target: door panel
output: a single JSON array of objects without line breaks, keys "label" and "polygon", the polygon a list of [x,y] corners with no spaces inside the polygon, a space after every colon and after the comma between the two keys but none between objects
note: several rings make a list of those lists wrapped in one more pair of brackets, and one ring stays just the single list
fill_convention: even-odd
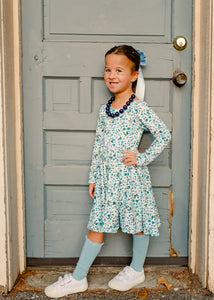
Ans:
[{"label": "door panel", "polygon": [[[115,43],[105,43],[101,42],[91,43],[70,42],[50,41],[43,41],[43,76],[49,76],[72,77],[89,76],[97,80],[101,75],[103,76],[103,71],[104,56],[105,52],[115,45]],[[159,44],[141,43],[132,43],[132,46],[143,50],[147,56],[147,66],[144,71],[146,77],[156,79],[172,79],[172,71],[174,67],[174,53],[175,51],[172,44]]]},{"label": "door panel", "polygon": [[[149,167],[151,174],[155,197],[159,208],[162,225],[160,229],[160,237],[151,239],[148,256],[153,257],[187,256],[188,216],[189,184],[188,186],[190,141],[191,47],[190,33],[188,37],[188,48],[182,52],[175,50],[172,44],[172,36],[181,25],[181,35],[191,32],[191,2],[167,0],[109,0],[79,0],[22,0],[23,72],[24,137],[25,167],[27,250],[27,257],[78,257],[87,231],[86,226],[92,202],[88,194],[88,175],[99,107],[109,99],[110,95],[103,82],[104,56],[105,52],[116,44],[123,42],[144,51],[147,56],[147,66],[144,70],[146,85],[146,100],[169,127],[173,137],[172,142]],[[119,232],[118,234],[107,234],[100,256],[131,256],[131,236]],[[184,88],[180,89],[174,86],[171,79],[174,71],[182,68],[188,76],[188,82]],[[152,143],[152,137],[148,132],[142,139],[138,150],[143,151]],[[131,16],[129,11],[135,11],[135,17]],[[186,8],[182,16],[181,10]],[[185,147],[182,141],[185,137]]]},{"label": "door panel", "polygon": [[113,41],[118,42],[118,37],[120,41],[134,40],[139,41],[169,42],[171,31],[171,0],[127,0],[124,6],[124,0],[110,0],[106,1],[94,0],[86,1],[88,0],[50,0],[44,0],[44,40],[63,40],[86,41]]}]

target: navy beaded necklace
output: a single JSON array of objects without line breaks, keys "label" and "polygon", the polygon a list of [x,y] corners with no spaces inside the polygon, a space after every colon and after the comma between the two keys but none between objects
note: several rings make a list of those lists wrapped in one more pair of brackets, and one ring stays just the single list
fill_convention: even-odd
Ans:
[{"label": "navy beaded necklace", "polygon": [[113,118],[118,116],[124,112],[133,101],[135,97],[135,94],[132,94],[128,101],[127,100],[126,105],[122,106],[124,107],[118,110],[120,111],[113,113],[110,112],[110,108],[112,103],[115,99],[114,95],[112,98],[111,96],[111,98],[108,102],[106,106],[106,112],[108,116]]}]

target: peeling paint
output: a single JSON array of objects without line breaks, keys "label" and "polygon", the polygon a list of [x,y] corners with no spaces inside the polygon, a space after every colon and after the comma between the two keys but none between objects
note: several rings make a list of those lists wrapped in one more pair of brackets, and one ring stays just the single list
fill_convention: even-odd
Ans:
[{"label": "peeling paint", "polygon": [[178,257],[179,255],[178,251],[177,251],[173,248],[172,247],[171,242],[170,244],[170,256],[173,257]]},{"label": "peeling paint", "polygon": [[174,202],[174,197],[173,193],[171,189],[169,189],[169,220],[170,222],[174,214],[175,203]]},{"label": "peeling paint", "polygon": [[169,210],[168,214],[169,230],[170,247],[169,251],[170,253],[170,257],[177,257],[179,256],[179,252],[175,250],[172,246],[172,219],[174,215],[175,205],[174,197],[173,192],[170,188],[169,191]]}]

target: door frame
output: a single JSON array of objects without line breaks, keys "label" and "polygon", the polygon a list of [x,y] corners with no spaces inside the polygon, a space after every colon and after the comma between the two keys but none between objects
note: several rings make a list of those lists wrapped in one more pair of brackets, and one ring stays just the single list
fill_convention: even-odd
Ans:
[{"label": "door frame", "polygon": [[0,248],[0,270],[0,293],[4,293],[12,289],[18,275],[24,271],[26,266],[25,235],[25,216],[24,193],[24,170],[22,114],[22,85],[21,62],[21,35],[20,0],[0,0],[0,90],[0,176],[0,229],[1,233]]},{"label": "door frame", "polygon": [[[214,177],[214,141],[212,137],[214,129],[214,89],[212,85],[214,81],[214,47],[211,43],[214,39],[214,8],[211,0],[205,2],[201,0],[193,0],[193,40],[192,83],[191,144],[190,189],[190,206],[189,213],[190,217],[189,236],[189,268],[198,275],[204,287],[208,287],[214,293],[214,221],[212,217],[214,210],[214,188],[212,184]],[[0,267],[2,271],[0,277],[0,293],[10,290],[15,282],[16,277],[25,269],[25,231],[23,163],[24,159],[23,150],[22,107],[22,103],[21,44],[20,0],[0,0],[0,6],[1,22],[0,26],[1,32],[0,47],[1,51],[0,72],[0,162],[1,169],[0,184],[1,197],[0,202],[0,224],[3,240],[0,244]],[[16,191],[16,213],[12,212],[8,196],[11,189]],[[207,132],[207,151],[204,150],[200,142],[203,132]],[[14,220],[14,215],[18,225],[11,233],[10,226]],[[14,176],[14,186],[9,185],[8,177]],[[14,245],[11,235],[18,236],[18,242]],[[200,113],[200,107],[207,106],[202,117]],[[16,146],[12,155],[9,151],[11,144]],[[16,156],[12,164],[8,159],[9,155]],[[201,192],[198,184],[199,180],[205,187]],[[9,124],[14,124],[12,136],[10,133]],[[14,113],[15,121],[9,114],[11,108]],[[17,251],[18,255],[10,251],[14,246]],[[11,92],[15,101],[11,104]],[[201,179],[201,167],[205,176]],[[9,30],[12,21],[13,31]],[[12,268],[12,264],[16,266],[16,269]],[[13,61],[13,70],[10,69]],[[7,17],[9,14],[12,18]]]},{"label": "door frame", "polygon": [[214,5],[212,0],[205,1],[201,0],[194,0],[193,5],[193,51],[192,90],[191,139],[190,200],[189,219],[190,217],[189,228],[189,266],[192,272],[198,275],[203,287],[207,287],[214,293],[214,220],[213,216],[214,210],[214,141],[213,137],[214,131],[214,46]]}]

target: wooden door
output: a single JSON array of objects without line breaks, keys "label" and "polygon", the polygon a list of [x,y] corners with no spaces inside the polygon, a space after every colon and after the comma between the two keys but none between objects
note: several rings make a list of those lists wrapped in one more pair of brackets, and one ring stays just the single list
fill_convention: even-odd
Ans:
[{"label": "wooden door", "polygon": [[[151,238],[148,257],[187,257],[188,249],[189,158],[190,154],[190,106],[191,84],[191,29],[192,1],[180,0],[66,0],[22,0],[23,92],[24,130],[26,217],[27,239],[27,256],[41,258],[78,257],[87,231],[86,226],[92,202],[88,195],[88,175],[97,117],[100,106],[110,98],[103,81],[104,53],[113,46],[126,43],[145,52],[148,62],[144,72],[146,83],[146,100],[166,123],[172,132],[172,142],[150,166],[153,186],[162,222],[159,238]],[[126,257],[131,256],[132,245],[130,236],[120,232],[116,234],[106,234],[105,244],[99,257]],[[177,70],[183,70],[188,78],[187,84],[180,89],[172,83],[172,75]],[[184,35],[189,43],[184,51],[179,51],[174,48],[172,42],[176,35]],[[140,148],[145,149],[151,141],[150,135],[146,133]]]}]

